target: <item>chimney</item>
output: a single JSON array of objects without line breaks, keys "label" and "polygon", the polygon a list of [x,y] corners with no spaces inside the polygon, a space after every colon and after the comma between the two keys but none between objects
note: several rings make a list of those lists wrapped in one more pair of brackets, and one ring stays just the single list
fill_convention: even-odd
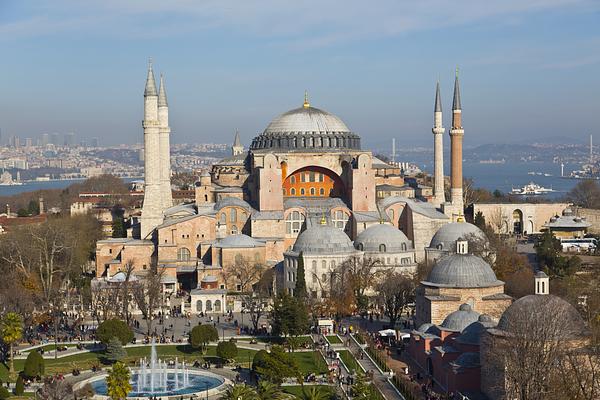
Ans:
[{"label": "chimney", "polygon": [[548,295],[549,293],[549,276],[542,271],[538,271],[535,275],[534,282],[535,280],[535,294],[538,295]]}]

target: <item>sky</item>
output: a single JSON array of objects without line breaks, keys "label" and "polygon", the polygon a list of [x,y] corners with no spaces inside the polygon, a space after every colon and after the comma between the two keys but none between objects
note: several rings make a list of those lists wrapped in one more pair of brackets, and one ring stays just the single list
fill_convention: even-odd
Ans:
[{"label": "sky", "polygon": [[3,136],[37,137],[43,133],[75,132],[78,138],[98,137],[102,145],[142,142],[143,93],[148,59],[152,57],[156,76],[164,72],[174,143],[230,143],[237,128],[246,146],[279,114],[301,105],[306,89],[312,105],[338,115],[363,141],[363,146],[375,149],[390,147],[394,137],[398,146],[433,146],[431,130],[435,83],[441,82],[445,126],[449,127],[454,71],[459,68],[466,146],[488,143],[527,143],[560,137],[581,141],[594,133],[600,142],[600,2],[596,0],[372,0],[305,0],[301,1],[255,0],[0,0],[0,128]]}]

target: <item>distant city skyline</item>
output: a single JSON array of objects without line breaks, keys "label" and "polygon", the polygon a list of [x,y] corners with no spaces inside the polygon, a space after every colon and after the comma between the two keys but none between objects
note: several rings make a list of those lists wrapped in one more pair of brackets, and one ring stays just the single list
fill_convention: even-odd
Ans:
[{"label": "distant city skyline", "polygon": [[177,1],[80,2],[69,0],[43,2],[7,0],[0,3],[0,43],[3,49],[3,72],[0,78],[0,126],[4,143],[9,137],[38,138],[43,134],[75,132],[77,142],[97,137],[102,145],[142,142],[142,100],[147,60],[152,56],[157,74],[164,72],[170,107],[173,143],[230,142],[238,128],[245,147],[277,115],[302,104],[304,90],[308,90],[312,105],[336,114],[363,139],[363,148],[389,147],[394,136],[398,146],[415,145],[432,146],[432,112],[436,79],[441,83],[445,126],[449,126],[452,85],[456,65],[460,67],[466,146],[492,142],[519,142],[528,139],[570,137],[580,142],[597,132],[595,122],[600,106],[598,66],[600,62],[600,3],[588,0],[420,2],[382,1],[376,7],[360,1],[310,1],[295,3],[268,1],[195,2]]}]

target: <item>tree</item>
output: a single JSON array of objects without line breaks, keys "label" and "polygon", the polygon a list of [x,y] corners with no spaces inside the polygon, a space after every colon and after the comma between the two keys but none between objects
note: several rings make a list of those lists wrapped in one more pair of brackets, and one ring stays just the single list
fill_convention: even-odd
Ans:
[{"label": "tree", "polygon": [[295,399],[292,395],[287,394],[282,391],[280,387],[276,385],[271,382],[262,380],[264,381],[259,381],[257,388],[257,393],[260,400],[280,400]]},{"label": "tree", "polygon": [[586,208],[600,208],[600,186],[595,180],[591,180],[585,179],[578,182],[573,189],[569,192],[567,196],[568,200],[581,207]]},{"label": "tree", "polygon": [[206,349],[207,344],[211,342],[216,341],[220,338],[215,327],[211,325],[196,325],[190,333],[190,342],[193,348],[200,349],[203,354]]},{"label": "tree", "polygon": [[151,336],[152,332],[154,313],[156,309],[162,306],[162,279],[165,273],[165,269],[152,265],[147,275],[143,277],[142,281],[135,285],[133,289],[133,294],[135,301],[143,316],[146,322],[147,331],[147,335]]},{"label": "tree", "polygon": [[302,399],[305,400],[329,400],[332,395],[331,389],[313,385],[309,387],[303,386]]},{"label": "tree", "polygon": [[267,307],[266,306],[271,295],[273,285],[274,269],[267,269],[262,275],[257,283],[253,286],[253,291],[240,294],[241,299],[250,317],[254,332],[258,331],[259,323],[262,316],[266,314]]},{"label": "tree", "polygon": [[255,390],[255,389],[250,386],[246,386],[245,384],[237,384],[229,387],[226,391],[220,398],[220,400],[257,400],[259,399],[258,395]]},{"label": "tree", "polygon": [[9,398],[11,395],[7,388],[3,386],[0,386],[0,400],[4,400],[9,399]]},{"label": "tree", "polygon": [[45,362],[41,354],[36,350],[31,350],[28,355],[24,365],[24,369],[23,373],[25,377],[31,378],[40,377],[44,375],[45,367]]},{"label": "tree", "polygon": [[113,337],[109,342],[106,349],[106,359],[111,362],[114,363],[121,360],[127,356],[127,353],[123,347],[119,338]]},{"label": "tree", "polygon": [[24,384],[22,376],[19,375],[17,379],[15,389],[14,391],[15,395],[20,396],[22,396],[24,393],[25,387],[24,389]]},{"label": "tree", "polygon": [[60,378],[57,376],[53,376],[45,378],[43,386],[37,391],[37,398],[43,400],[63,400],[67,399],[74,398],[73,388],[71,384],[65,380]]},{"label": "tree", "polygon": [[365,399],[370,399],[371,394],[369,385],[364,374],[358,373],[353,384],[351,389],[352,391],[352,398]]},{"label": "tree", "polygon": [[112,237],[115,238],[123,238],[127,236],[127,233],[123,219],[124,218],[120,215],[114,215],[113,217],[112,228]]},{"label": "tree", "polygon": [[384,310],[384,314],[388,316],[392,329],[396,322],[401,316],[404,311],[408,309],[408,305],[414,301],[416,285],[413,279],[402,273],[388,272],[377,286],[377,290],[379,293],[379,301]]},{"label": "tree", "polygon": [[98,327],[96,332],[96,336],[103,344],[108,345],[112,339],[116,338],[120,341],[122,345],[126,345],[132,341],[134,336],[132,329],[123,321],[116,319],[110,319],[101,323]]},{"label": "tree", "polygon": [[[351,257],[339,265],[336,271],[333,285],[343,286],[347,285],[349,290],[353,296],[353,302],[358,312],[363,315],[367,313],[369,302],[366,293],[367,290],[374,287],[381,275],[381,271],[377,270],[381,263],[378,259],[355,257]],[[344,289],[339,289],[340,292],[344,292]],[[337,300],[343,302],[343,298]]]},{"label": "tree", "polygon": [[480,211],[479,211],[475,214],[474,221],[474,225],[475,225],[481,229],[484,229],[486,226],[486,221],[484,216],[482,212]]},{"label": "tree", "polygon": [[230,341],[222,341],[217,344],[216,354],[220,358],[227,363],[235,359],[237,355],[238,351],[237,347],[235,343]]},{"label": "tree", "polygon": [[304,264],[303,255],[301,252],[298,257],[298,261],[296,275],[296,282],[294,290],[294,297],[302,301],[306,300],[308,295],[306,285]]},{"label": "tree", "polygon": [[226,282],[230,285],[231,281],[233,277],[235,281],[239,286],[242,293],[251,290],[251,285],[259,280],[265,270],[265,266],[259,263],[252,262],[239,254],[236,255],[234,265],[231,267],[226,269],[223,274]]},{"label": "tree", "polygon": [[562,278],[570,276],[579,269],[581,262],[579,258],[575,256],[569,257],[561,256],[562,246],[559,240],[555,238],[551,231],[544,232],[535,246],[536,254],[541,267],[546,269],[551,278]]},{"label": "tree", "polygon": [[307,332],[309,328],[308,314],[305,303],[285,293],[281,293],[275,300],[271,314],[271,322],[274,335],[294,336],[298,336]]},{"label": "tree", "polygon": [[13,347],[15,343],[22,339],[23,333],[23,321],[21,316],[15,313],[9,312],[4,316],[0,322],[0,336],[3,342],[9,347],[10,367],[10,372],[14,372]]},{"label": "tree", "polygon": [[264,379],[278,385],[282,383],[285,378],[297,378],[299,382],[302,382],[302,377],[301,372],[294,358],[292,358],[290,354],[285,352],[283,347],[276,345],[272,347],[271,352],[257,353],[253,361],[253,369]]},{"label": "tree", "polygon": [[112,370],[109,370],[106,380],[107,388],[107,394],[114,400],[125,400],[128,394],[132,389],[130,382],[130,372],[124,363],[118,362],[113,365]]}]

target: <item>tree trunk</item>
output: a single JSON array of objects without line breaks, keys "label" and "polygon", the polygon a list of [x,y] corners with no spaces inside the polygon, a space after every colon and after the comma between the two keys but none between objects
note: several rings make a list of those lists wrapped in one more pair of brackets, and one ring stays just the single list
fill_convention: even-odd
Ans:
[{"label": "tree trunk", "polygon": [[10,372],[13,373],[14,373],[14,356],[13,347],[13,343],[11,342],[9,347],[10,357]]}]

